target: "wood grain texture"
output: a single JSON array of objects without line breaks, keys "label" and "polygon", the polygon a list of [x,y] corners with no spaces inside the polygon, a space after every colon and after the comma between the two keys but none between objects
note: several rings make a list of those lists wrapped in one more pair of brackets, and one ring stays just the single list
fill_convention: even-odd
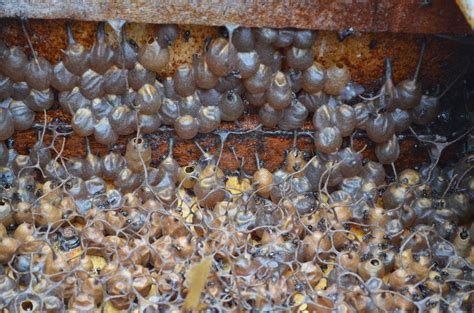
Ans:
[{"label": "wood grain texture", "polygon": [[427,33],[469,33],[471,30],[455,2],[450,0],[430,1],[413,0],[407,1],[377,0],[302,0],[298,1],[226,0],[222,1],[170,0],[154,1],[144,0],[111,0],[107,1],[87,0],[62,1],[48,0],[41,1],[21,0],[2,0],[0,4],[0,17],[14,17],[21,16],[31,18],[58,19],[62,18],[93,21],[116,19],[142,23],[166,23],[212,25],[237,24],[252,27],[289,27],[330,30],[340,30],[352,27],[359,31],[382,32]]}]

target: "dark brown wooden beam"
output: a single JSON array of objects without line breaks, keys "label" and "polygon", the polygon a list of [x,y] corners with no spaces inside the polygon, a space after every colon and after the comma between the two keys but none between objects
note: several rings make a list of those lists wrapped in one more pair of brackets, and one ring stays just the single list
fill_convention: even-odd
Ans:
[{"label": "dark brown wooden beam", "polygon": [[419,0],[402,1],[382,0],[307,0],[293,1],[231,0],[216,1],[174,0],[134,0],[122,1],[118,0],[104,1],[91,0],[73,1],[52,1],[2,0],[0,4],[0,17],[22,17],[49,19],[69,19],[95,21],[114,19],[122,19],[130,22],[149,23],[164,23],[210,25],[237,24],[252,27],[290,27],[339,31],[351,27],[358,31],[373,32],[433,33],[470,33],[471,29],[454,1],[450,0],[429,1]]}]

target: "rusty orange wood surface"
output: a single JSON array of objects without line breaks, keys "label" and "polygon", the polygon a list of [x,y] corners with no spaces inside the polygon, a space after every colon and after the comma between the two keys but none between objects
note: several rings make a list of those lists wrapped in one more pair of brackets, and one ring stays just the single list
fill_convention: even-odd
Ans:
[{"label": "rusty orange wood surface", "polygon": [[[293,132],[282,132],[275,129],[263,128],[253,131],[258,125],[257,117],[252,114],[245,114],[239,121],[238,127],[235,123],[223,122],[217,132],[209,134],[196,136],[193,140],[182,140],[176,137],[172,129],[165,127],[151,135],[144,135],[151,144],[153,161],[158,162],[167,155],[169,138],[173,137],[175,142],[173,152],[174,157],[180,165],[184,166],[198,159],[202,155],[195,142],[207,151],[215,155],[220,153],[222,135],[228,134],[226,138],[220,165],[223,169],[231,171],[240,169],[243,157],[243,169],[248,173],[253,173],[256,169],[255,153],[257,153],[267,169],[274,171],[283,165],[287,153],[293,148],[294,136]],[[429,160],[427,147],[423,147],[413,136],[400,136],[400,157],[396,163],[397,170],[401,170],[414,167]],[[85,139],[74,134],[64,137],[65,145],[63,157],[86,156],[86,148]],[[312,134],[314,129],[308,120],[297,138],[297,147],[306,154],[309,159],[315,152]],[[14,135],[15,147],[20,153],[27,153],[36,141],[38,130],[31,130],[18,132]],[[359,136],[355,136],[353,142],[354,149],[363,151],[363,157],[376,161],[375,150],[375,145],[362,134]],[[62,110],[53,110],[48,113],[47,120],[50,124],[55,117],[67,123],[71,120]],[[98,143],[91,137],[90,142],[92,152],[98,155],[106,155],[108,147]],[[442,158],[441,163],[453,158],[459,158],[455,155],[460,149],[460,145],[456,145],[447,149]],[[114,149],[124,153],[127,143],[135,135],[121,136]],[[47,131],[45,138],[45,143],[50,144],[53,137],[51,132]],[[56,141],[56,147],[60,150],[63,138],[59,136]],[[43,115],[38,115],[38,124],[44,122]],[[350,145],[348,137],[345,144]]]},{"label": "rusty orange wood surface", "polygon": [[351,27],[359,31],[417,33],[469,33],[471,29],[454,1],[450,0],[431,1],[427,0],[394,1],[390,0],[313,0],[291,1],[234,0],[212,1],[174,0],[128,0],[99,1],[95,0],[71,1],[60,1],[2,0],[0,4],[0,17],[19,17],[57,19],[63,18],[96,21],[114,19],[121,19],[132,22],[149,23],[167,23],[209,25],[237,24],[250,27],[291,27],[339,31]]}]

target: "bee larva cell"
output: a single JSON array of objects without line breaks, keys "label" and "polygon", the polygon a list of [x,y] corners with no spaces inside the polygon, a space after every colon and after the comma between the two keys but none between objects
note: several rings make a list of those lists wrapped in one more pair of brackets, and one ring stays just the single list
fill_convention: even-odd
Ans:
[{"label": "bee larva cell", "polygon": [[52,78],[52,67],[50,63],[45,59],[40,56],[37,60],[33,58],[25,67],[25,80],[29,85],[32,88],[39,90],[44,90],[49,88]]},{"label": "bee larva cell", "polygon": [[199,128],[198,120],[192,116],[190,115],[185,115],[180,117],[179,117],[174,124],[175,130],[178,136],[182,139],[190,139],[196,136],[198,132]]},{"label": "bee larva cell", "polygon": [[161,71],[168,64],[170,56],[167,48],[162,46],[155,40],[151,40],[146,43],[140,47],[138,54],[138,60],[143,66],[145,68],[150,71],[157,73]]},{"label": "bee larva cell", "polygon": [[196,89],[194,71],[191,65],[185,64],[178,67],[173,77],[174,84],[176,93],[182,97],[186,97],[192,95]]},{"label": "bee larva cell", "polygon": [[291,88],[285,76],[282,72],[277,72],[273,78],[268,89],[266,93],[267,100],[270,105],[279,110],[284,109],[290,105],[291,101]]},{"label": "bee larva cell", "polygon": [[218,106],[207,106],[200,109],[197,117],[199,126],[199,133],[208,133],[218,128],[221,122],[221,112]]},{"label": "bee larva cell", "polygon": [[242,114],[244,110],[244,105],[242,100],[240,96],[232,92],[228,92],[227,94],[222,97],[219,106],[221,112],[221,116],[222,120],[227,121],[234,121],[238,119]]},{"label": "bee larva cell", "polygon": [[35,114],[23,101],[16,101],[14,100],[10,103],[9,108],[14,124],[14,129],[18,131],[30,129],[34,122]]},{"label": "bee larva cell", "polygon": [[12,116],[9,110],[1,108],[0,109],[0,140],[5,140],[12,136],[14,132],[15,128],[14,127],[14,121]]},{"label": "bee larva cell", "polygon": [[235,59],[235,50],[231,48],[227,40],[223,38],[216,38],[210,45],[205,57],[206,57],[206,61],[209,68],[215,75],[220,76],[225,76],[229,74],[232,70],[234,65]]}]

